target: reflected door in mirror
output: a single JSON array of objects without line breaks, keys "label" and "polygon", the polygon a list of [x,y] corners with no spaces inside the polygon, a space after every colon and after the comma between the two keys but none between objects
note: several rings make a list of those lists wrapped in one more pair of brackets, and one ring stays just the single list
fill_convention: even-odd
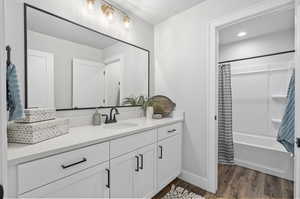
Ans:
[{"label": "reflected door in mirror", "polygon": [[30,49],[28,52],[28,66],[27,70],[28,74],[27,78],[28,88],[28,107],[55,108],[54,101],[54,55],[50,53]]},{"label": "reflected door in mirror", "polygon": [[105,101],[105,81],[104,77],[105,73],[105,65],[102,63],[89,61],[89,60],[78,59],[74,59],[73,62],[73,108],[79,108],[98,107],[102,106]]}]

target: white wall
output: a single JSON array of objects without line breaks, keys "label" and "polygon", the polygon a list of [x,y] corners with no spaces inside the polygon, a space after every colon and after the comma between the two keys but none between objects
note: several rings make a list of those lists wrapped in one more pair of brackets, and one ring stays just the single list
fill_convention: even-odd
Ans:
[{"label": "white wall", "polygon": [[183,140],[183,178],[203,188],[208,188],[208,182],[207,167],[208,155],[215,155],[213,154],[207,154],[208,148],[207,137],[208,133],[215,133],[213,132],[207,132],[207,100],[208,96],[207,81],[209,76],[208,71],[208,61],[207,56],[208,52],[209,30],[209,25],[211,21],[220,17],[250,6],[262,0],[228,0],[224,1],[216,0],[208,0],[194,7],[168,19],[155,27],[155,86],[157,94],[164,94],[170,96],[177,104],[177,108],[185,110],[186,122],[185,130]]},{"label": "white wall", "polygon": [[0,100],[0,155],[0,182],[4,187],[5,190],[7,185],[7,151],[6,124],[7,119],[6,110],[6,75],[5,58],[6,58],[5,51],[5,46],[4,17],[4,1],[1,1],[0,4],[0,67]]},{"label": "white wall", "polygon": [[[237,42],[229,43],[224,45],[220,45],[220,52],[219,56],[220,56],[219,60],[224,61],[249,57],[257,56],[267,54],[275,53],[285,51],[294,50],[294,42],[295,40],[294,29],[293,29],[283,31],[252,38],[244,40]],[[254,31],[256,30],[251,30]]]},{"label": "white wall", "polygon": [[[90,14],[86,12],[85,1],[83,0],[64,1],[60,0],[44,0],[40,1],[32,0],[5,0],[7,16],[6,17],[6,35],[7,33],[6,44],[12,45],[12,60],[17,66],[20,77],[20,81],[24,82],[23,74],[24,72],[24,33],[23,2],[25,2],[53,13],[76,22],[117,38],[134,44],[150,50],[152,53],[151,59],[153,59],[154,41],[154,37],[153,26],[134,16],[129,13],[132,20],[131,28],[125,29],[121,18],[115,19],[112,23],[108,23],[99,12],[92,13]],[[84,117],[84,120],[88,120],[90,121],[93,111],[89,111],[89,115],[84,111],[83,115],[73,114],[80,118]],[[153,75],[153,63],[151,69]],[[154,88],[152,84],[152,90]],[[65,113],[67,116],[69,113]]]},{"label": "white wall", "polygon": [[122,84],[121,86],[122,98],[133,96],[137,97],[141,95],[147,96],[148,88],[148,53],[145,51],[131,46],[125,45],[121,43],[118,43],[110,47],[103,49],[103,54],[104,60],[110,59],[115,56],[122,55],[124,60],[124,65],[122,73],[121,72],[122,78]]}]

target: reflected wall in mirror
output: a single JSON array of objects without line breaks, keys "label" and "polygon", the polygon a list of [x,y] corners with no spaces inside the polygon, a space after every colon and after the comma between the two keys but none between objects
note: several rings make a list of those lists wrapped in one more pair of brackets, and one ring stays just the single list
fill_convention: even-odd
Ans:
[{"label": "reflected wall in mirror", "polygon": [[26,75],[25,79],[26,83],[26,107],[48,107],[60,110],[83,109],[99,107],[124,106],[130,106],[130,104],[124,104],[126,98],[143,96],[147,98],[149,94],[149,51],[133,45],[113,38],[42,10],[27,5],[25,6],[26,20],[25,26],[26,52]]}]

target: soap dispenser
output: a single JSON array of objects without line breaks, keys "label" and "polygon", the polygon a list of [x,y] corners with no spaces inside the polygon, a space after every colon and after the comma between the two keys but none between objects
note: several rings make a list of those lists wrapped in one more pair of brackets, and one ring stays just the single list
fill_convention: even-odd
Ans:
[{"label": "soap dispenser", "polygon": [[96,107],[96,110],[93,116],[93,124],[94,126],[98,126],[101,125],[102,121],[101,123],[101,115]]}]

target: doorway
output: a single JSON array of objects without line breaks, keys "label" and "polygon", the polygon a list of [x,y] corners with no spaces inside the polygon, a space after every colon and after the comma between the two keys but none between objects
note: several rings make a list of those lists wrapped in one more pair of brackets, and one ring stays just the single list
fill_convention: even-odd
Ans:
[{"label": "doorway", "polygon": [[[264,29],[265,25],[262,25],[253,29],[256,34],[252,35],[252,39],[261,39],[260,36],[269,36],[267,40],[271,38],[270,34],[272,33],[274,37],[281,35],[284,39],[289,33],[288,39],[296,32],[296,29],[291,27],[279,30],[277,25],[281,22],[275,19],[277,15],[283,14],[292,15],[292,20],[295,17],[294,4],[289,1],[272,3],[272,5],[263,3],[255,8],[248,9],[235,15],[230,16],[214,22],[211,26],[211,33],[210,66],[210,82],[209,119],[208,123],[210,132],[216,132],[209,136],[210,142],[215,144],[208,150],[216,155],[211,158],[209,165],[209,172],[210,188],[213,192],[218,190],[218,180],[220,185],[221,181],[231,183],[222,178],[222,174],[218,179],[218,140],[218,121],[213,119],[218,111],[218,97],[220,97],[218,91],[218,72],[220,65],[225,64],[232,65],[231,71],[232,89],[232,118],[233,122],[232,126],[233,130],[235,164],[242,168],[248,167],[251,171],[255,170],[271,176],[275,176],[281,179],[294,180],[293,168],[294,164],[293,159],[289,155],[285,156],[280,152],[280,155],[274,153],[274,158],[270,154],[274,152],[269,149],[273,149],[279,152],[281,149],[275,138],[271,144],[269,137],[276,137],[277,128],[279,124],[282,111],[285,107],[282,93],[286,93],[288,82],[290,78],[291,68],[297,66],[297,61],[294,66],[285,63],[290,62],[292,57],[297,56],[297,49],[286,47],[281,46],[284,50],[277,51],[276,46],[269,45],[269,52],[260,51],[261,49],[255,49],[252,53],[254,40],[250,46],[251,31],[243,30],[242,24],[249,23],[243,27],[251,27],[250,22],[257,21],[261,23],[269,17],[269,23],[278,29],[271,31],[270,28],[265,28],[270,33],[264,32],[258,33]],[[256,162],[255,158],[259,158],[266,163],[279,162],[278,167],[285,168],[287,172],[283,174],[274,173],[277,168],[268,170],[272,165],[265,165],[260,162]],[[263,157],[258,157],[250,152],[251,147],[257,152],[262,148],[267,150]],[[248,36],[248,50],[242,49],[238,44]],[[266,166],[262,168],[249,167],[252,166],[247,164],[251,161],[256,163],[255,166]],[[280,62],[287,68],[282,68],[277,64],[269,64],[277,61]],[[246,155],[250,156],[251,160],[240,160]],[[225,36],[231,34],[235,32],[234,39]],[[254,126],[250,121],[251,118],[257,119]],[[293,48],[298,40],[292,39]],[[258,140],[263,147],[257,148]],[[221,165],[221,170],[227,169],[226,166]],[[278,150],[272,144],[278,144]],[[284,158],[278,162],[278,156]],[[249,132],[254,133],[254,135],[249,137]],[[290,9],[294,12],[287,14]],[[295,188],[295,195],[299,191]],[[255,86],[256,83],[263,86]],[[281,25],[288,25],[286,22]],[[234,51],[232,47],[237,47]],[[252,115],[246,113],[250,111]],[[295,176],[299,175],[296,171]],[[235,29],[230,27],[239,27]],[[276,43],[268,41],[272,44]],[[273,147],[267,147],[269,145]]]}]

